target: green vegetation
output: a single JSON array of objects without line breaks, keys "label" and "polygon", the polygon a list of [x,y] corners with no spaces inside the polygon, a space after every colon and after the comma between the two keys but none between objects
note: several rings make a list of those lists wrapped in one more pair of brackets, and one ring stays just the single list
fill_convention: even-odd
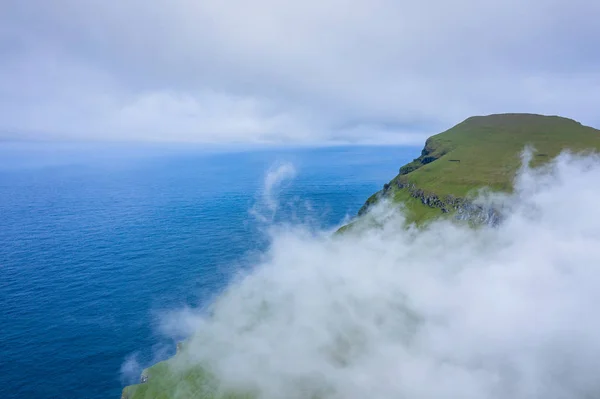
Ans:
[{"label": "green vegetation", "polygon": [[219,389],[217,381],[201,366],[196,364],[184,364],[184,355],[179,354],[167,361],[160,362],[145,370],[142,375],[146,382],[125,387],[122,394],[122,399],[172,399],[185,398],[214,399],[251,399],[255,397],[247,393],[223,392]]},{"label": "green vegetation", "polygon": [[409,222],[412,221],[418,222],[444,216],[440,208],[431,207],[423,205],[419,199],[411,196],[408,190],[395,189],[392,198],[394,202],[404,204],[405,209],[409,212]]},{"label": "green vegetation", "polygon": [[546,116],[530,114],[499,114],[495,115],[471,117],[446,131],[431,137],[427,140],[421,156],[400,168],[399,174],[390,181],[388,189],[380,191],[369,198],[359,214],[383,196],[405,205],[408,221],[421,224],[441,215],[455,212],[459,205],[448,206],[449,200],[452,204],[467,199],[479,189],[486,187],[492,191],[511,192],[513,180],[521,164],[521,153],[527,145],[533,149],[532,167],[539,166],[551,160],[564,150],[580,153],[600,150],[600,130],[585,126],[573,120],[556,116]]},{"label": "green vegetation", "polygon": [[407,181],[415,183],[424,190],[435,192],[439,195],[452,194],[456,196],[464,196],[473,188],[485,186],[502,191],[509,191],[512,187],[512,181],[520,165],[520,153],[526,145],[531,145],[535,149],[533,166],[539,165],[553,158],[566,149],[581,151],[592,149],[600,150],[600,131],[580,124],[572,120],[558,117],[523,114],[506,114],[470,118],[450,129],[429,139],[426,148],[432,152],[425,158],[434,159],[406,175]]}]

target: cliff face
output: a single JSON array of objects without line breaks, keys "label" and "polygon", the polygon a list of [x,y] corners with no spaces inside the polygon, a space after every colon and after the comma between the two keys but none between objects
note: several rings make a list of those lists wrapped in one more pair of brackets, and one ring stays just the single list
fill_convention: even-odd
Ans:
[{"label": "cliff face", "polygon": [[488,207],[482,206],[464,198],[458,198],[451,195],[447,195],[442,198],[435,194],[426,192],[421,189],[417,188],[415,184],[398,182],[397,183],[398,189],[404,189],[408,191],[411,197],[418,199],[422,204],[431,208],[437,208],[443,213],[454,213],[456,220],[470,220],[479,223],[487,224],[493,226],[498,224],[501,219],[501,215],[500,211],[490,206]]},{"label": "cliff face", "polygon": [[[433,193],[428,193],[423,190],[418,188],[414,183],[404,183],[398,180],[395,183],[397,190],[405,190],[411,198],[418,200],[422,205],[430,208],[439,210],[443,214],[450,214],[457,220],[466,221],[493,226],[499,224],[502,219],[501,211],[491,206],[483,206],[464,198],[458,198],[451,195],[447,195],[442,198]],[[383,190],[377,193],[370,202],[366,202],[359,211],[359,216],[363,215],[379,200],[385,197],[390,197],[390,191],[395,187],[387,183]]]},{"label": "cliff face", "polygon": [[418,169],[423,166],[428,164],[440,158],[451,150],[447,146],[441,145],[432,138],[426,140],[425,146],[422,151],[420,156],[408,164],[405,165],[400,168],[399,173],[400,176],[408,174]]}]

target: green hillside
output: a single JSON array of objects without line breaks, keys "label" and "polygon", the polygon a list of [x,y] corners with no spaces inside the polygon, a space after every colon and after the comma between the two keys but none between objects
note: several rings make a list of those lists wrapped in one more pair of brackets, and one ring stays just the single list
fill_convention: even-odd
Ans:
[{"label": "green hillside", "polygon": [[124,388],[120,399],[190,399],[194,398],[203,399],[255,399],[251,393],[223,392],[219,387],[218,382],[200,365],[187,362],[184,353],[179,353],[167,361],[162,361],[143,371],[142,376],[142,382]]},{"label": "green hillside", "polygon": [[510,192],[515,175],[521,164],[520,156],[524,148],[529,145],[534,149],[532,166],[539,166],[551,160],[564,150],[580,153],[600,150],[600,130],[585,126],[573,120],[556,116],[546,116],[531,114],[498,114],[469,118],[450,129],[428,138],[420,156],[399,169],[399,173],[383,189],[368,199],[360,214],[380,198],[384,196],[406,205],[409,221],[421,223],[440,215],[455,213],[477,189],[486,187],[493,191]]}]

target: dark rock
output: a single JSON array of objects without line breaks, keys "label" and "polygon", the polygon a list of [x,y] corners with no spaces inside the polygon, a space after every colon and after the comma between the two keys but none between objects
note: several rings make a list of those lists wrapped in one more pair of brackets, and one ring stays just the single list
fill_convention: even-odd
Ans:
[{"label": "dark rock", "polygon": [[479,223],[494,226],[498,225],[501,220],[501,215],[499,211],[491,207],[484,207],[473,203],[463,198],[458,198],[451,195],[447,195],[442,199],[433,193],[428,193],[412,184],[398,180],[397,183],[398,188],[408,190],[410,196],[419,200],[422,204],[432,208],[439,208],[442,213],[449,213],[451,209],[456,211],[456,218],[459,220],[470,220]]},{"label": "dark rock", "polygon": [[[473,221],[479,224],[486,224],[492,226],[498,225],[501,221],[501,213],[496,209],[475,204],[468,200],[463,198],[459,198],[452,195],[447,195],[442,198],[435,194],[426,192],[422,189],[416,187],[415,183],[410,183],[402,179],[396,179],[395,183],[398,189],[407,190],[410,196],[418,200],[424,205],[433,208],[440,209],[442,213],[456,212],[455,217],[458,220],[468,220]],[[391,185],[387,182],[381,191],[372,196],[361,208],[358,213],[360,216],[367,212],[370,207],[389,192]]]}]

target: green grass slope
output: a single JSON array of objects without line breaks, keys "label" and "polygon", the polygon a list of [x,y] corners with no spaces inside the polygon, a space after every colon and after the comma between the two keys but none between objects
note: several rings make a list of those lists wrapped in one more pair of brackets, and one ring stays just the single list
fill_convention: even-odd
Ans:
[{"label": "green grass slope", "polygon": [[451,213],[457,206],[447,206],[465,198],[478,189],[486,187],[494,191],[510,192],[515,175],[521,165],[520,155],[527,145],[534,148],[532,166],[539,166],[549,161],[566,149],[577,153],[583,152],[600,151],[600,131],[563,117],[528,114],[495,114],[495,115],[471,117],[448,130],[428,138],[420,157],[401,167],[398,175],[385,185],[383,190],[370,197],[360,213],[383,196],[405,204],[410,222],[422,223],[447,213]]},{"label": "green grass slope", "polygon": [[160,362],[145,370],[143,374],[145,382],[125,387],[122,392],[121,399],[127,399],[242,399],[254,399],[253,395],[249,393],[226,392],[220,389],[217,381],[200,365],[184,365],[184,354],[179,354],[169,360]]}]

